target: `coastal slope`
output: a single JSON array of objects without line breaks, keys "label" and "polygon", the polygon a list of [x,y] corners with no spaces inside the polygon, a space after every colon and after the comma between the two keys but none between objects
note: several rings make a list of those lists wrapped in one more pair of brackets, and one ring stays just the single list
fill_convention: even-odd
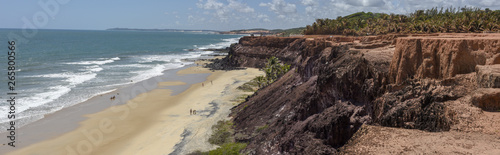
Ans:
[{"label": "coastal slope", "polygon": [[[375,138],[364,138],[360,144],[358,138],[367,135],[375,135],[376,129],[381,128],[385,131],[392,131],[386,127],[397,127],[399,132],[380,132],[381,136],[397,136],[401,134],[409,134],[408,139],[412,139],[414,130],[430,136],[437,134],[444,137],[452,137],[456,133],[473,132],[468,139],[490,144],[479,147],[464,145],[459,153],[488,153],[481,150],[493,150],[500,142],[494,139],[482,139],[488,136],[499,137],[500,126],[496,120],[499,102],[498,97],[499,88],[498,81],[498,59],[500,52],[496,45],[500,40],[498,34],[449,34],[399,35],[389,35],[358,37],[332,36],[315,36],[296,38],[258,37],[242,37],[239,43],[230,47],[229,56],[222,61],[222,65],[242,67],[262,67],[267,58],[275,56],[285,63],[292,65],[292,69],[275,82],[259,90],[245,102],[234,108],[232,114],[236,130],[235,137],[238,142],[245,142],[249,144],[244,152],[252,154],[330,154],[339,153],[354,154],[358,153],[357,148],[368,148],[362,153],[376,153],[380,142]],[[448,153],[435,146],[432,153]],[[412,142],[406,141],[391,144],[404,146]],[[358,132],[360,128],[364,129],[362,133]]]}]

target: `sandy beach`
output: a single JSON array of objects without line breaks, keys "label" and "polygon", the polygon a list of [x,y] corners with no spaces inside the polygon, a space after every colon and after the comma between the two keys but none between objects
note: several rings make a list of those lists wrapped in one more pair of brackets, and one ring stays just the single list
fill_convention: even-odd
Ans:
[{"label": "sandy beach", "polygon": [[[152,154],[185,154],[197,150],[206,151],[217,147],[209,144],[207,140],[211,132],[211,126],[220,120],[227,119],[231,107],[237,104],[232,100],[246,93],[236,89],[240,85],[263,73],[257,69],[252,69],[225,71],[211,71],[200,66],[194,66],[177,72],[176,76],[181,78],[210,74],[203,82],[189,85],[181,80],[165,81],[157,83],[155,88],[130,99],[123,104],[117,104],[98,112],[85,115],[75,128],[49,139],[18,149],[8,153],[13,155],[26,154]],[[185,91],[173,92],[177,87],[188,85]],[[193,115],[189,114],[191,109],[198,112]],[[116,92],[116,96],[127,95]],[[128,89],[137,90],[136,86]],[[109,102],[109,99],[100,101]]]}]

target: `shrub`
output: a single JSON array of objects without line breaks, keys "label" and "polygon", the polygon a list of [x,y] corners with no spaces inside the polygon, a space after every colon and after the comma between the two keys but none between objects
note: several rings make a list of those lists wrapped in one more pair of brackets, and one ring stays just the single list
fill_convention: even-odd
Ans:
[{"label": "shrub", "polygon": [[212,155],[238,155],[241,153],[238,153],[248,145],[244,143],[227,143],[225,144],[224,144],[220,147],[215,150],[212,150],[207,154]]},{"label": "shrub", "polygon": [[233,125],[231,121],[219,121],[216,125],[212,126],[213,132],[213,133],[209,139],[209,143],[217,145],[222,145],[225,143],[227,143],[232,142],[231,135],[232,135],[232,131],[231,126]]}]

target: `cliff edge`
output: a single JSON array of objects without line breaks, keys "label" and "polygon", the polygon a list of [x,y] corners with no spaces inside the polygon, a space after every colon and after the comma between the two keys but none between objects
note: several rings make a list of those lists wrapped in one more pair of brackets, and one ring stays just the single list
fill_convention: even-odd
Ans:
[{"label": "cliff edge", "polygon": [[[285,63],[292,65],[292,69],[275,82],[259,90],[244,102],[233,109],[232,115],[236,131],[235,135],[237,142],[246,142],[249,146],[243,151],[250,154],[336,154],[423,153],[438,154],[451,152],[442,148],[451,145],[460,153],[490,153],[500,146],[500,116],[498,112],[500,108],[500,50],[499,46],[500,34],[431,34],[429,35],[389,35],[364,37],[318,36],[308,38],[246,37],[241,38],[239,43],[230,47],[229,56],[220,61],[226,65],[236,67],[262,67],[268,57],[275,56]],[[462,141],[448,141],[465,133]],[[483,145],[468,145],[467,139]],[[439,140],[449,143],[439,143],[431,137],[440,136]],[[424,141],[425,145],[416,145],[415,141]],[[431,144],[435,147],[425,148]]]}]

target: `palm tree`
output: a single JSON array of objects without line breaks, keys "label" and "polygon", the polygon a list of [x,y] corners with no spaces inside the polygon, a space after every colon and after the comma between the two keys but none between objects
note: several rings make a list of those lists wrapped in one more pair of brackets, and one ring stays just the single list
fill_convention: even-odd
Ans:
[{"label": "palm tree", "polygon": [[260,87],[264,86],[265,82],[265,77],[263,76],[257,76],[255,79],[257,83],[259,88],[262,88]]}]

